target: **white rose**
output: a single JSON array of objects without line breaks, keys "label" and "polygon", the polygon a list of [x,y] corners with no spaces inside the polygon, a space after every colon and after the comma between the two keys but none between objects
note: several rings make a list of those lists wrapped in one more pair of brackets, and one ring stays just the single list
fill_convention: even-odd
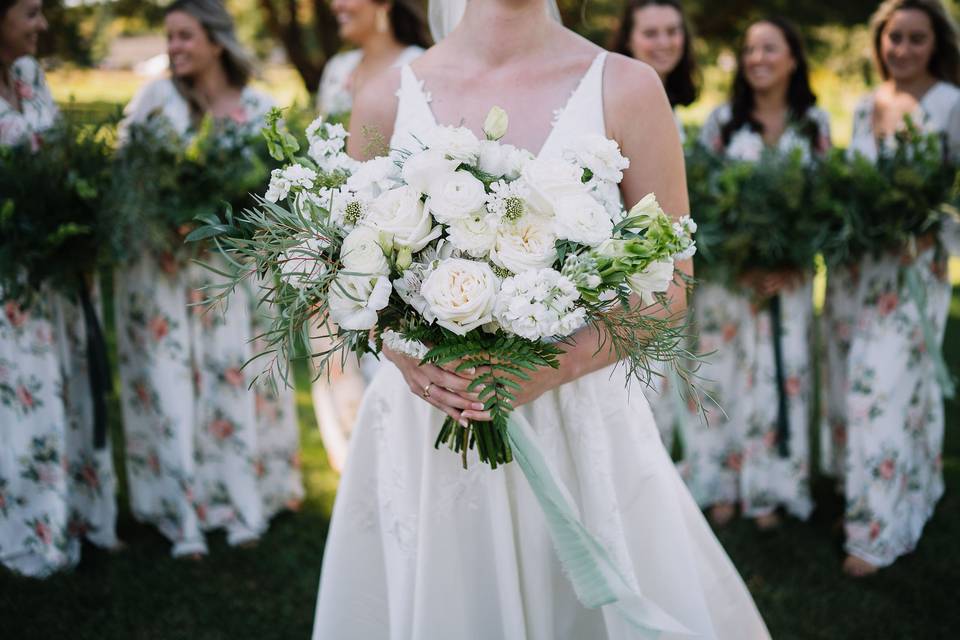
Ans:
[{"label": "white rose", "polygon": [[419,251],[441,234],[442,228],[433,226],[431,217],[421,201],[419,193],[407,186],[393,189],[382,194],[371,203],[364,219],[363,224],[377,230],[393,234],[395,245],[409,248],[413,252]]},{"label": "white rose", "polygon": [[509,180],[514,180],[520,176],[526,163],[533,161],[534,157],[529,152],[511,145],[485,140],[480,142],[479,168],[485,173],[497,177],[505,177]]},{"label": "white rose", "polygon": [[308,288],[315,285],[318,279],[326,273],[328,268],[324,251],[330,244],[325,238],[310,237],[296,246],[289,249],[283,253],[279,264],[281,278],[287,283],[300,289]]},{"label": "white rose", "polygon": [[555,202],[571,195],[582,193],[585,188],[582,179],[582,169],[567,162],[538,158],[525,164],[522,173],[522,177],[529,189],[529,201],[537,209],[546,214],[552,214]]},{"label": "white rose", "polygon": [[447,157],[462,163],[472,163],[476,161],[479,154],[479,140],[468,128],[462,127],[438,126],[427,136],[426,144],[428,148],[437,150]]},{"label": "white rose", "polygon": [[389,279],[385,276],[373,278],[366,276],[351,276],[339,274],[331,285],[328,303],[330,319],[345,330],[369,330],[376,325],[379,311],[387,306],[392,289]]},{"label": "white rose", "polygon": [[606,209],[585,191],[582,195],[564,198],[556,201],[554,205],[555,214],[554,229],[557,237],[590,246],[597,246],[609,239],[613,233],[613,223]]},{"label": "white rose", "polygon": [[641,302],[645,305],[651,305],[655,300],[653,293],[666,292],[674,278],[674,264],[672,259],[652,263],[641,272],[628,276],[627,282],[632,291],[641,297]]},{"label": "white rose", "polygon": [[467,171],[458,171],[448,174],[439,176],[430,184],[426,206],[437,221],[447,224],[456,219],[467,217],[485,208],[486,194],[483,183]]},{"label": "white rose", "polygon": [[458,165],[458,161],[446,158],[443,153],[435,149],[428,149],[410,156],[404,161],[401,172],[403,180],[411,187],[423,194],[428,192],[433,181],[439,177],[448,175],[454,172]]},{"label": "white rose", "polygon": [[348,178],[345,188],[350,191],[358,193],[367,198],[373,199],[398,184],[400,176],[399,168],[391,157],[378,157],[359,164],[352,175]]},{"label": "white rose", "polygon": [[459,335],[464,335],[473,329],[489,322],[493,319],[492,313],[499,288],[497,278],[488,264],[471,260],[452,258],[440,262],[424,281],[421,288],[421,293],[435,316],[437,323]]},{"label": "white rose", "polygon": [[552,229],[552,222],[547,218],[533,214],[527,214],[515,221],[502,223],[498,227],[497,236],[489,258],[496,264],[514,273],[520,273],[524,271],[552,266],[557,257],[555,246],[556,236]]},{"label": "white rose", "polygon": [[491,141],[495,141],[501,139],[507,132],[509,121],[507,113],[500,107],[494,106],[489,111],[482,128],[487,139]]},{"label": "white rose", "polygon": [[485,258],[493,247],[496,239],[499,220],[498,216],[488,213],[485,209],[469,216],[452,221],[447,228],[448,237],[451,244],[462,252],[476,258]]},{"label": "white rose", "polygon": [[362,274],[371,276],[389,274],[389,264],[379,243],[379,232],[369,227],[362,226],[356,228],[347,235],[343,242],[341,249],[341,261],[344,269],[355,274]]}]

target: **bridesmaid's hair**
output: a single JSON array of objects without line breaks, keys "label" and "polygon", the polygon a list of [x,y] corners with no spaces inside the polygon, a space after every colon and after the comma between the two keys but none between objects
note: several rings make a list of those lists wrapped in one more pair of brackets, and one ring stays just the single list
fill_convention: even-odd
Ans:
[{"label": "bridesmaid's hair", "polygon": [[6,13],[18,0],[0,0],[0,19],[3,19],[5,17]]},{"label": "bridesmaid's hair", "polygon": [[[245,87],[252,77],[254,69],[253,59],[239,42],[235,34],[234,21],[224,6],[222,0],[176,0],[165,8],[164,15],[180,11],[188,14],[199,22],[210,40],[223,48],[220,62],[231,86],[241,89]],[[172,80],[177,90],[189,104],[192,119],[196,121],[202,118],[206,108],[200,100],[191,80],[174,76]]]},{"label": "bridesmaid's hair", "polygon": [[[430,33],[429,26],[421,1],[416,0],[393,0],[388,13],[389,22],[394,35],[398,42],[407,46],[417,46],[427,50],[433,43]],[[385,4],[391,0],[374,0],[378,4]]]},{"label": "bridesmaid's hair", "polygon": [[888,79],[889,72],[881,56],[881,41],[883,32],[889,20],[896,11],[905,10],[916,10],[924,12],[930,20],[933,29],[935,42],[928,70],[935,78],[960,86],[960,49],[957,26],[940,0],[886,0],[879,7],[870,19],[875,60],[883,79]]},{"label": "bridesmaid's hair", "polygon": [[[796,65],[789,81],[787,95],[788,116],[793,123],[806,123],[801,132],[810,140],[811,148],[816,149],[819,133],[816,125],[806,118],[808,110],[816,104],[816,98],[809,81],[808,63],[799,31],[788,21],[779,17],[770,17],[753,22],[750,26],[763,23],[772,25],[782,32]],[[731,119],[721,127],[722,144],[726,147],[735,133],[746,123],[754,132],[763,133],[763,125],[753,117],[754,93],[747,81],[743,60],[745,37],[738,55],[737,69],[731,92]]]},{"label": "bridesmaid's hair", "polygon": [[629,44],[635,25],[635,15],[637,11],[648,6],[660,6],[673,8],[680,14],[684,39],[683,53],[677,65],[664,80],[664,88],[672,107],[679,105],[686,106],[691,104],[696,100],[698,92],[698,69],[693,51],[692,32],[688,18],[679,0],[627,0],[619,26],[610,43],[610,50],[629,57],[633,57]]}]

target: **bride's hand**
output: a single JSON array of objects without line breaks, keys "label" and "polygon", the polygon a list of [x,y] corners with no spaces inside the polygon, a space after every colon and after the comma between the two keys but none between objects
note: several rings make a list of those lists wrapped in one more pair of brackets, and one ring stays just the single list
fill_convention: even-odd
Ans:
[{"label": "bride's hand", "polygon": [[[514,379],[521,387],[519,391],[511,390],[516,398],[512,406],[516,408],[532,402],[545,393],[559,387],[565,380],[562,364],[560,369],[554,369],[550,367],[542,367],[533,372],[528,372],[529,380]],[[480,421],[490,421],[492,418],[489,412],[482,410],[482,404],[480,404],[479,409],[471,407],[462,412],[462,417],[467,420]]]},{"label": "bride's hand", "polygon": [[476,394],[466,391],[472,378],[462,376],[434,365],[421,365],[419,360],[394,351],[384,346],[383,353],[400,371],[408,385],[410,391],[449,416],[458,422],[463,419],[463,410],[483,410],[483,405]]}]

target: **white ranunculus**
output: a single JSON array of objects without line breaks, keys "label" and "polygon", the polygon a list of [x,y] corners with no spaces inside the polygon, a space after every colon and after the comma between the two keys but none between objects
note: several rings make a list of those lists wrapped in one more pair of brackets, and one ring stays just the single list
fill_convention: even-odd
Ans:
[{"label": "white ranunculus", "polygon": [[622,155],[617,142],[599,134],[586,134],[576,141],[573,147],[565,152],[565,156],[580,166],[590,170],[593,175],[593,179],[607,182],[618,183],[622,180],[623,170],[629,167],[629,160]]},{"label": "white ranunculus", "polygon": [[372,199],[399,184],[400,178],[399,168],[391,157],[378,157],[359,164],[353,173],[348,179],[345,186],[347,190],[358,193],[368,199]]},{"label": "white ranunculus", "polygon": [[344,270],[358,274],[363,274],[371,276],[388,274],[390,270],[389,264],[379,242],[380,233],[369,227],[361,226],[356,228],[347,235],[341,247],[341,260]]},{"label": "white ranunculus", "polygon": [[300,289],[308,288],[315,285],[318,279],[326,273],[328,269],[326,258],[323,252],[330,244],[325,238],[309,237],[298,245],[285,251],[280,260],[280,277],[287,283]]},{"label": "white ranunculus", "polygon": [[674,277],[674,264],[672,259],[652,263],[641,272],[628,276],[627,282],[631,290],[638,295],[644,305],[651,305],[655,300],[654,293],[667,291]]},{"label": "white ranunculus", "polygon": [[493,248],[490,253],[490,259],[497,265],[515,273],[552,266],[557,257],[555,243],[557,238],[552,228],[552,221],[548,218],[533,214],[526,214],[514,222],[500,222]]},{"label": "white ranunculus", "polygon": [[374,278],[367,276],[352,276],[339,274],[331,284],[328,302],[330,319],[342,328],[348,330],[369,330],[376,325],[379,311],[387,306],[392,289],[389,279],[385,275]]},{"label": "white ranunculus", "polygon": [[447,157],[462,163],[474,163],[478,158],[480,145],[479,141],[472,131],[465,127],[438,126],[434,128],[427,137],[426,144],[427,148],[438,150]]},{"label": "white ranunculus", "polygon": [[458,161],[449,159],[440,151],[436,149],[427,149],[409,157],[404,161],[401,172],[403,180],[411,187],[421,193],[425,194],[429,192],[431,184],[438,178],[452,174],[456,169],[459,163]]},{"label": "white ranunculus", "polygon": [[494,106],[489,111],[483,126],[483,130],[487,140],[494,141],[501,139],[506,134],[509,123],[508,115],[503,109],[498,106]]},{"label": "white ranunculus", "polygon": [[364,219],[363,224],[379,231],[393,234],[395,245],[409,248],[413,252],[421,251],[430,241],[440,236],[442,229],[438,226],[434,227],[429,213],[423,205],[420,194],[409,186],[402,186],[383,193],[371,203]]},{"label": "white ranunculus", "polygon": [[499,217],[483,209],[472,215],[452,221],[447,228],[448,237],[451,244],[456,248],[474,258],[486,258],[493,246],[496,239]]},{"label": "white ranunculus", "polygon": [[431,183],[426,204],[431,214],[437,221],[448,224],[455,220],[469,216],[485,209],[486,194],[484,184],[470,173],[466,171],[458,171],[439,176]]},{"label": "white ranunculus", "polygon": [[528,187],[529,191],[529,201],[538,210],[546,214],[552,214],[554,210],[554,203],[573,194],[581,194],[585,189],[582,179],[582,169],[568,162],[541,158],[537,158],[523,165],[522,178]]},{"label": "white ranunculus", "polygon": [[421,292],[438,324],[459,335],[464,335],[473,329],[489,322],[493,319],[492,313],[499,288],[497,278],[487,263],[464,259],[451,258],[440,262],[422,283]]},{"label": "white ranunculus", "polygon": [[514,180],[520,176],[526,164],[534,160],[533,156],[527,151],[518,148],[512,145],[486,140],[480,142],[479,168],[485,173],[497,177],[504,177],[510,180]]},{"label": "white ranunculus", "polygon": [[585,191],[581,194],[557,200],[554,204],[555,217],[554,222],[554,229],[558,239],[564,239],[590,246],[597,246],[609,239],[613,233],[613,223],[606,209]]}]

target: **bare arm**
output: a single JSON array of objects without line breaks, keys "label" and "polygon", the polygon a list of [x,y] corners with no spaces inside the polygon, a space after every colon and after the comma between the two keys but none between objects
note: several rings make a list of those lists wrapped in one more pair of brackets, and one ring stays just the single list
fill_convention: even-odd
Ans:
[{"label": "bare arm", "polygon": [[393,132],[398,102],[395,95],[400,85],[400,69],[391,69],[367,83],[355,98],[351,115],[350,134],[347,143],[347,151],[350,156],[358,160],[368,160],[379,155],[383,155],[384,145],[388,145]]}]

